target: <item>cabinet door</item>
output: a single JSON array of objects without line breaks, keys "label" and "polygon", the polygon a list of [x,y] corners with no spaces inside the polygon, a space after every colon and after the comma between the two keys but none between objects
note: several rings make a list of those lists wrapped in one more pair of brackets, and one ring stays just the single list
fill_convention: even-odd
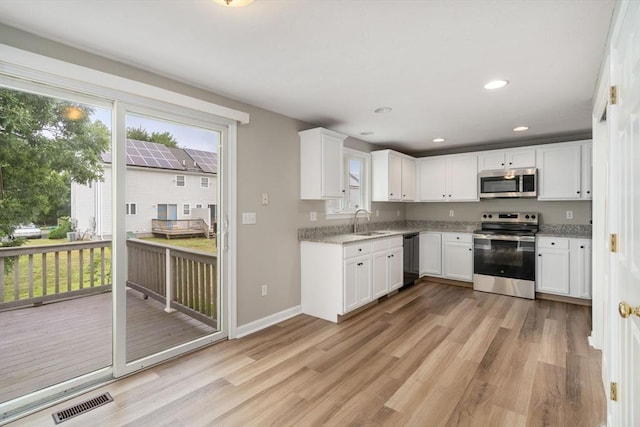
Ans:
[{"label": "cabinet door", "polygon": [[374,253],[373,258],[373,278],[372,276],[373,284],[373,298],[376,299],[385,295],[389,292],[388,273],[388,258],[389,254],[387,250]]},{"label": "cabinet door", "polygon": [[350,259],[344,262],[344,314],[371,301],[372,299],[371,256],[369,256]]},{"label": "cabinet door", "polygon": [[591,286],[592,286],[591,277],[591,240],[587,239],[571,239],[570,246],[570,295],[579,298],[591,299],[592,295]]},{"label": "cabinet door", "polygon": [[581,198],[581,145],[566,146],[550,148],[542,148],[537,151],[538,179],[538,200],[568,200]]},{"label": "cabinet door", "polygon": [[442,276],[442,235],[439,233],[421,233],[419,237],[420,247],[420,259],[419,272],[420,276],[428,275],[433,276]]},{"label": "cabinet door", "polygon": [[399,288],[403,285],[404,278],[403,277],[403,248],[401,247],[389,250],[387,259],[388,261],[388,279],[389,291],[395,290]]},{"label": "cabinet door", "polygon": [[447,191],[447,197],[449,201],[478,201],[478,162],[476,154],[471,156],[454,156],[449,158],[447,180],[448,184]]},{"label": "cabinet door", "polygon": [[400,156],[389,154],[389,174],[388,178],[389,182],[389,194],[388,196],[389,200],[401,200],[402,194],[402,159]]},{"label": "cabinet door", "polygon": [[433,158],[427,158],[419,160],[418,164],[419,184],[419,201],[446,201],[446,178],[447,172],[446,163],[446,159],[441,157],[435,157]]},{"label": "cabinet door", "polygon": [[402,173],[401,177],[402,185],[402,201],[411,201],[415,200],[415,159],[401,158],[402,166]]},{"label": "cabinet door", "polygon": [[540,292],[564,295],[569,295],[569,250],[538,249],[537,260],[536,291]]},{"label": "cabinet door", "polygon": [[592,199],[592,143],[588,143],[581,146],[581,152],[582,156],[581,161],[582,165],[581,188],[581,195],[583,199]]},{"label": "cabinet door", "polygon": [[322,152],[321,181],[322,195],[327,198],[339,198],[343,197],[343,148],[342,150],[343,141],[339,138],[328,135],[322,135]]},{"label": "cabinet door", "polygon": [[505,155],[504,151],[493,152],[481,153],[479,156],[479,171],[496,170],[503,170],[505,166]]},{"label": "cabinet door", "polygon": [[505,157],[505,168],[509,169],[524,168],[532,168],[536,166],[536,155],[535,150],[531,149],[532,150],[519,150],[507,151]]},{"label": "cabinet door", "polygon": [[444,247],[444,277],[464,281],[473,281],[473,258],[472,245],[468,243],[445,242]]}]

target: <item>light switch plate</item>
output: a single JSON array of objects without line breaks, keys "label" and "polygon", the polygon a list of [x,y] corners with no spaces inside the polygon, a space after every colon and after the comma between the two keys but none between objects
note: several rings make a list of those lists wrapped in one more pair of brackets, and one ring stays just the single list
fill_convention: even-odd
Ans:
[{"label": "light switch plate", "polygon": [[243,213],[242,214],[242,223],[243,225],[256,224],[257,219],[256,217],[256,213],[254,212],[245,212]]},{"label": "light switch plate", "polygon": [[566,219],[573,219],[573,211],[569,210],[567,211],[566,212]]},{"label": "light switch plate", "polygon": [[268,205],[269,201],[268,193],[262,193],[262,205]]},{"label": "light switch plate", "polygon": [[317,212],[313,211],[314,212],[310,212],[310,221],[317,221]]}]

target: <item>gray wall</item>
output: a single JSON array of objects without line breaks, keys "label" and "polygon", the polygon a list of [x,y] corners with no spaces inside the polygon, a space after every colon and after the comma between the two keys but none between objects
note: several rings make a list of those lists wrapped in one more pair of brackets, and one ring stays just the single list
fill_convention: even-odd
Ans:
[{"label": "gray wall", "polygon": [[[541,224],[574,224],[579,225],[590,224],[591,217],[591,201],[572,201],[568,202],[554,201],[540,201],[528,199],[494,199],[477,202],[460,203],[422,203],[408,204],[406,216],[408,220],[437,220],[446,221],[450,220],[461,221],[479,221],[481,213],[487,211],[526,211],[539,212]],[[566,219],[566,210],[573,210],[573,220]],[[449,216],[449,210],[454,210],[454,217]]]}]

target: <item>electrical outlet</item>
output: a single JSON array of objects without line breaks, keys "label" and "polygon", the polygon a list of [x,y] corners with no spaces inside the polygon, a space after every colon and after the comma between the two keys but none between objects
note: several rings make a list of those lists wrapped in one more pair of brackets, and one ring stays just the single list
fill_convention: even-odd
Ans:
[{"label": "electrical outlet", "polygon": [[379,217],[379,210],[376,209],[375,214],[376,217]]},{"label": "electrical outlet", "polygon": [[261,295],[262,297],[266,296],[268,292],[267,285],[265,284],[261,286]]},{"label": "electrical outlet", "polygon": [[566,219],[573,219],[573,211],[568,210],[567,212],[566,210]]},{"label": "electrical outlet", "polygon": [[262,193],[262,205],[268,205],[269,201],[268,193]]},{"label": "electrical outlet", "polygon": [[317,212],[313,211],[314,212],[310,212],[310,221],[317,221]]},{"label": "electrical outlet", "polygon": [[454,217],[454,210],[449,210],[449,215],[450,217]]}]

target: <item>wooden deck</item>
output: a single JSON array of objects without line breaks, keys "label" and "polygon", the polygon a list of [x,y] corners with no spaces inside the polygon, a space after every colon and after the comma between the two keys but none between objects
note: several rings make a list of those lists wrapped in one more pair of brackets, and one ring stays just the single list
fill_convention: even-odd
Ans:
[{"label": "wooden deck", "polygon": [[[16,397],[68,379],[111,365],[112,353],[111,345],[112,337],[112,293],[104,293],[40,306],[0,312],[0,403]],[[139,292],[129,290],[127,298],[127,361],[134,360],[211,333],[215,330],[179,312],[168,314],[163,311],[164,305],[152,299],[144,300]]]}]

